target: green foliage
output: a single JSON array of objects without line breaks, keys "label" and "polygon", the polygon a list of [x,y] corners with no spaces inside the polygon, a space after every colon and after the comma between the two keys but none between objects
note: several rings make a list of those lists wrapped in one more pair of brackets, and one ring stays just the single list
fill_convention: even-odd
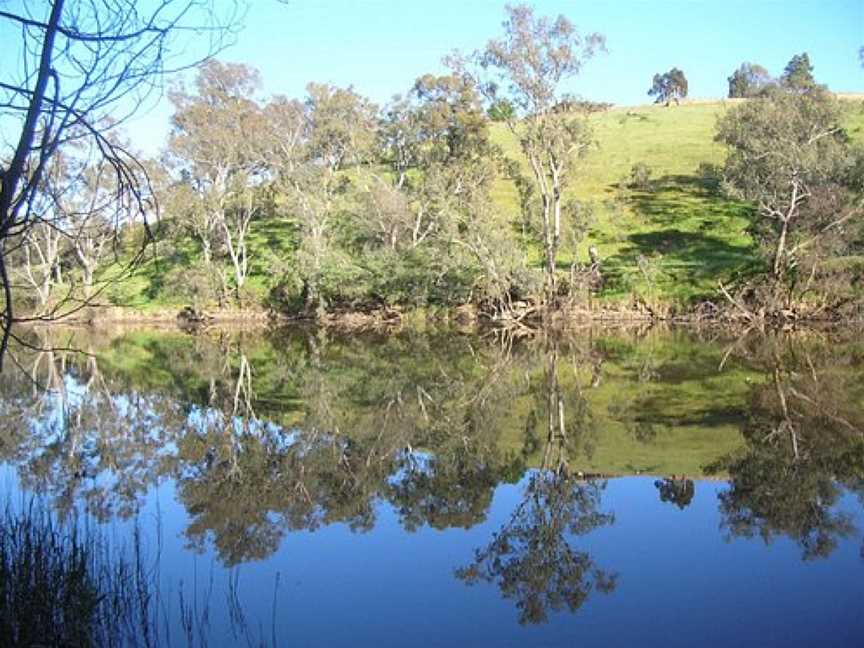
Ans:
[{"label": "green foliage", "polygon": [[805,51],[805,53],[794,55],[787,64],[780,79],[781,84],[788,89],[796,91],[806,91],[815,88],[817,84],[813,75],[813,66],[810,61],[809,56]]},{"label": "green foliage", "polygon": [[750,98],[760,96],[773,82],[770,75],[766,69],[760,65],[746,62],[736,69],[728,79],[729,88],[728,93],[728,98]]},{"label": "green foliage", "polygon": [[[460,119],[444,120],[449,126],[433,131],[422,123],[421,114],[447,115],[474,109],[472,99],[460,106],[459,92],[433,98],[443,104],[434,110],[419,110],[420,99],[413,93],[380,129],[392,134],[376,145],[382,161],[338,171],[334,207],[327,219],[327,242],[340,266],[326,292],[339,305],[450,305],[466,298],[490,304],[507,294],[526,296],[539,294],[541,221],[535,216],[539,200],[529,176],[531,172],[517,139],[504,124],[488,123],[488,150],[451,158],[447,141],[459,138]],[[728,281],[759,258],[745,230],[753,221],[751,208],[718,192],[724,148],[711,140],[716,119],[732,109],[720,103],[688,104],[671,113],[659,107],[622,108],[570,118],[587,119],[597,145],[587,151],[563,196],[564,215],[558,264],[563,279],[572,262],[588,262],[588,246],[596,246],[603,261],[604,287],[600,297],[606,304],[649,293],[659,300],[681,304],[714,294],[718,277]],[[175,308],[194,302],[206,310],[217,306],[221,277],[230,272],[230,262],[214,247],[215,272],[207,273],[200,245],[185,226],[183,203],[166,201],[154,244],[131,276],[102,293],[108,302],[145,311]],[[247,237],[250,263],[246,303],[301,313],[306,308],[308,259],[308,234],[291,191],[276,188],[272,202],[251,222]],[[864,132],[864,115],[849,102],[841,103],[839,117],[851,138],[858,140]],[[631,168],[640,162],[651,168],[651,193],[628,187]],[[135,249],[144,232],[131,230],[125,234],[122,251]],[[454,201],[452,190],[469,182],[475,194]],[[640,267],[640,256],[650,263],[652,282],[649,286]],[[863,177],[852,162],[847,167],[848,182]],[[511,161],[507,165],[497,161],[496,147]],[[418,214],[421,218],[417,247],[413,240]],[[480,130],[465,140],[483,143]],[[282,133],[288,133],[291,121],[285,118]],[[342,288],[339,277],[352,283]]]},{"label": "green foliage", "polygon": [[648,91],[649,96],[655,97],[655,103],[662,103],[669,106],[673,100],[676,104],[680,103],[680,99],[685,98],[688,93],[688,83],[683,71],[674,67],[667,72],[662,74],[655,74],[652,81],[652,86]]},{"label": "green foliage", "polygon": [[310,126],[309,137],[305,153],[307,160],[319,161],[334,171],[366,159],[371,152],[374,141],[374,122],[377,109],[374,105],[351,88],[346,89],[319,83],[310,83],[307,87],[306,104]]},{"label": "green foliage", "polygon": [[470,261],[463,258],[459,254],[449,255],[443,250],[427,248],[414,249],[406,254],[398,255],[386,250],[370,259],[377,281],[373,289],[388,304],[403,304],[417,306],[424,306],[432,304],[454,306],[465,303],[469,303],[472,299],[471,289],[479,270]]},{"label": "green foliage", "polygon": [[[712,139],[717,118],[733,108],[717,103],[686,104],[671,113],[660,107],[614,109],[588,116],[596,143],[580,161],[579,172],[564,193],[564,201],[592,214],[583,235],[570,227],[582,218],[564,218],[559,266],[563,278],[573,261],[588,262],[588,246],[598,248],[607,280],[600,298],[610,304],[650,290],[656,299],[682,304],[714,293],[718,277],[728,281],[761,257],[745,231],[753,221],[751,208],[718,192],[724,154],[723,146]],[[489,124],[489,140],[511,160],[511,170],[494,166],[483,209],[464,209],[456,219],[443,189],[471,176],[447,174],[444,168],[425,178],[417,171],[422,150],[416,151],[400,187],[399,174],[388,152],[386,165],[369,165],[339,173],[349,181],[331,220],[332,241],[361,271],[352,276],[366,288],[366,304],[391,304],[408,290],[395,290],[392,285],[433,287],[420,291],[431,304],[452,304],[458,300],[444,295],[451,285],[457,295],[477,299],[508,284],[514,295],[537,295],[539,270],[539,219],[524,220],[520,200],[538,201],[529,184],[521,196],[514,181],[531,173],[517,141],[504,124]],[[193,302],[197,292],[205,309],[217,306],[218,275],[208,280],[203,270],[200,247],[176,223],[169,203],[156,234],[157,242],[130,277],[104,293],[109,302],[143,310],[174,308]],[[276,196],[276,209],[264,212],[249,226],[249,301],[295,312],[304,310],[303,277],[297,272],[301,241],[300,222],[285,195]],[[394,283],[386,266],[411,250],[420,198],[435,211],[435,220],[423,220],[421,232],[432,222],[436,223],[421,246],[427,249],[398,268],[398,277],[413,276]],[[840,119],[853,141],[864,133],[864,115],[850,102],[840,102]],[[638,161],[652,169],[651,193],[620,186]],[[639,268],[639,255],[651,261],[654,283],[648,287]],[[480,260],[463,244],[477,242],[467,232],[483,232]],[[418,281],[419,259],[428,264],[426,281]],[[137,245],[138,231],[129,231],[130,249]],[[364,303],[353,289],[350,303]],[[848,165],[847,176],[864,177]],[[214,282],[211,295],[203,297],[209,281]],[[478,178],[486,178],[483,165],[477,165]],[[411,296],[405,304],[415,304],[422,300]],[[456,237],[461,244],[442,243]],[[496,281],[495,272],[508,279]],[[487,261],[497,259],[494,269]]]},{"label": "green foliage", "polygon": [[494,122],[502,122],[516,117],[514,108],[511,102],[503,98],[502,99],[498,99],[492,103],[487,112],[490,119]]},{"label": "green foliage", "polygon": [[763,98],[736,106],[718,122],[716,138],[730,149],[724,173],[729,191],[736,197],[751,201],[756,205],[751,231],[765,247],[767,257],[772,258],[774,278],[794,277],[794,271],[805,255],[821,255],[826,251],[817,245],[843,229],[842,224],[856,215],[847,211],[851,197],[845,189],[850,161],[848,137],[841,125],[842,109],[837,100],[825,91],[814,87],[807,93],[776,88]]}]

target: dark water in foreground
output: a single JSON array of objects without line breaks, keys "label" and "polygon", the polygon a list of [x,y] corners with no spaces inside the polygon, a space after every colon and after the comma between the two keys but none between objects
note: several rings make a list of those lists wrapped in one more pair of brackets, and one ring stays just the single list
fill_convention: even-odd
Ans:
[{"label": "dark water in foreground", "polygon": [[214,333],[198,336],[154,331],[25,333],[35,350],[19,345],[0,380],[0,484],[13,511],[39,505],[102,535],[117,557],[137,555],[149,579],[147,606],[154,643],[175,645],[461,645],[856,646],[864,642],[864,345],[853,335],[748,336],[740,339],[719,333],[596,330],[559,340],[511,341],[452,333],[344,339],[298,332],[262,335]]}]

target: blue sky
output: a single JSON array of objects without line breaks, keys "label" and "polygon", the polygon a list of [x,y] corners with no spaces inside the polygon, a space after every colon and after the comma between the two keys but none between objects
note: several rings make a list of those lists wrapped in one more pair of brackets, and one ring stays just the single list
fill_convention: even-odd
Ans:
[{"label": "blue sky", "polygon": [[[540,14],[565,14],[583,31],[599,31],[607,36],[609,54],[591,62],[573,88],[589,98],[623,104],[644,103],[652,74],[677,66],[686,71],[693,96],[716,97],[726,94],[726,77],[742,61],[751,59],[778,73],[794,53],[809,51],[819,80],[838,90],[855,90],[864,86],[864,73],[857,60],[857,49],[864,44],[864,0],[709,1],[705,0],[610,0],[604,1],[549,0],[532,3]],[[247,19],[247,26],[236,47],[225,53],[225,58],[253,63],[261,69],[268,88],[299,96],[308,80],[327,81],[343,85],[353,83],[358,90],[380,102],[409,85],[417,75],[441,68],[439,59],[453,48],[475,49],[500,32],[504,2],[496,0],[429,1],[411,0],[288,0],[287,6],[272,0],[254,0]]]},{"label": "blue sky", "polygon": [[[566,14],[583,32],[598,31],[606,35],[609,53],[590,62],[568,90],[589,99],[625,105],[647,103],[646,92],[653,74],[677,66],[685,71],[693,98],[725,97],[728,74],[744,60],[758,62],[777,75],[792,55],[807,50],[814,65],[816,78],[836,91],[864,91],[864,72],[856,54],[864,42],[864,0],[538,0],[532,4],[540,14]],[[301,97],[309,80],[351,86],[380,103],[407,88],[420,73],[442,71],[441,58],[453,49],[474,50],[501,31],[504,1],[490,0],[250,0],[244,28],[236,44],[221,55],[222,59],[250,64],[260,69],[264,82],[263,94],[279,93]],[[149,153],[156,152],[167,134],[170,108],[163,100],[129,127],[135,143]]]}]

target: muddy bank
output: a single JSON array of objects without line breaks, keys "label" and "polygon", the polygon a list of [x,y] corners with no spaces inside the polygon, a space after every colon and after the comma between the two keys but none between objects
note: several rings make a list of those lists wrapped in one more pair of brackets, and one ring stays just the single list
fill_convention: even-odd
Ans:
[{"label": "muddy bank", "polygon": [[838,317],[838,313],[822,312],[820,317],[808,317],[806,312],[788,313],[782,317],[764,313],[745,315],[733,306],[704,301],[686,309],[679,304],[651,303],[635,297],[628,301],[616,302],[591,301],[577,304],[563,304],[554,310],[545,310],[538,304],[531,302],[516,302],[507,309],[495,311],[485,310],[473,304],[438,309],[393,307],[389,306],[358,309],[345,308],[316,315],[304,313],[287,313],[255,309],[195,309],[190,306],[145,311],[115,306],[91,307],[68,317],[52,321],[40,321],[40,325],[58,324],[104,328],[115,326],[145,326],[157,328],[250,327],[259,328],[298,325],[321,327],[341,332],[377,331],[384,332],[442,326],[461,328],[501,328],[527,332],[545,327],[564,329],[583,326],[587,324],[670,323],[779,328],[832,325],[861,326],[861,318]]}]

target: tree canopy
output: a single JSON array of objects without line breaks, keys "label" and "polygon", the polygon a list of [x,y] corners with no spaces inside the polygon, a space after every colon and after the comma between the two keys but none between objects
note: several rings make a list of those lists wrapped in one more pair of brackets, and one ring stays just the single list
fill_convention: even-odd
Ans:
[{"label": "tree canopy", "polygon": [[685,98],[688,94],[688,83],[684,72],[674,67],[664,74],[654,74],[651,88],[647,91],[649,96],[655,97],[655,103],[663,103],[668,107],[673,101],[677,104],[680,103],[680,99]]},{"label": "tree canopy", "polygon": [[803,91],[811,90],[817,85],[813,73],[813,66],[810,61],[809,55],[805,52],[793,56],[787,64],[780,79],[782,85],[792,90]]},{"label": "tree canopy", "polygon": [[729,88],[728,93],[728,98],[750,98],[760,96],[773,82],[769,72],[761,65],[745,62],[738,68],[733,73],[728,79]]},{"label": "tree canopy", "polygon": [[819,251],[818,244],[831,238],[840,243],[851,241],[844,233],[860,215],[860,205],[846,189],[855,174],[850,174],[850,165],[854,164],[846,134],[840,123],[841,109],[836,99],[826,91],[816,88],[811,92],[803,93],[785,89],[772,90],[766,98],[735,106],[719,121],[716,139],[728,147],[725,174],[727,187],[733,195],[753,202],[755,206],[753,232],[765,247],[775,279],[795,278],[794,272],[804,255]]}]

